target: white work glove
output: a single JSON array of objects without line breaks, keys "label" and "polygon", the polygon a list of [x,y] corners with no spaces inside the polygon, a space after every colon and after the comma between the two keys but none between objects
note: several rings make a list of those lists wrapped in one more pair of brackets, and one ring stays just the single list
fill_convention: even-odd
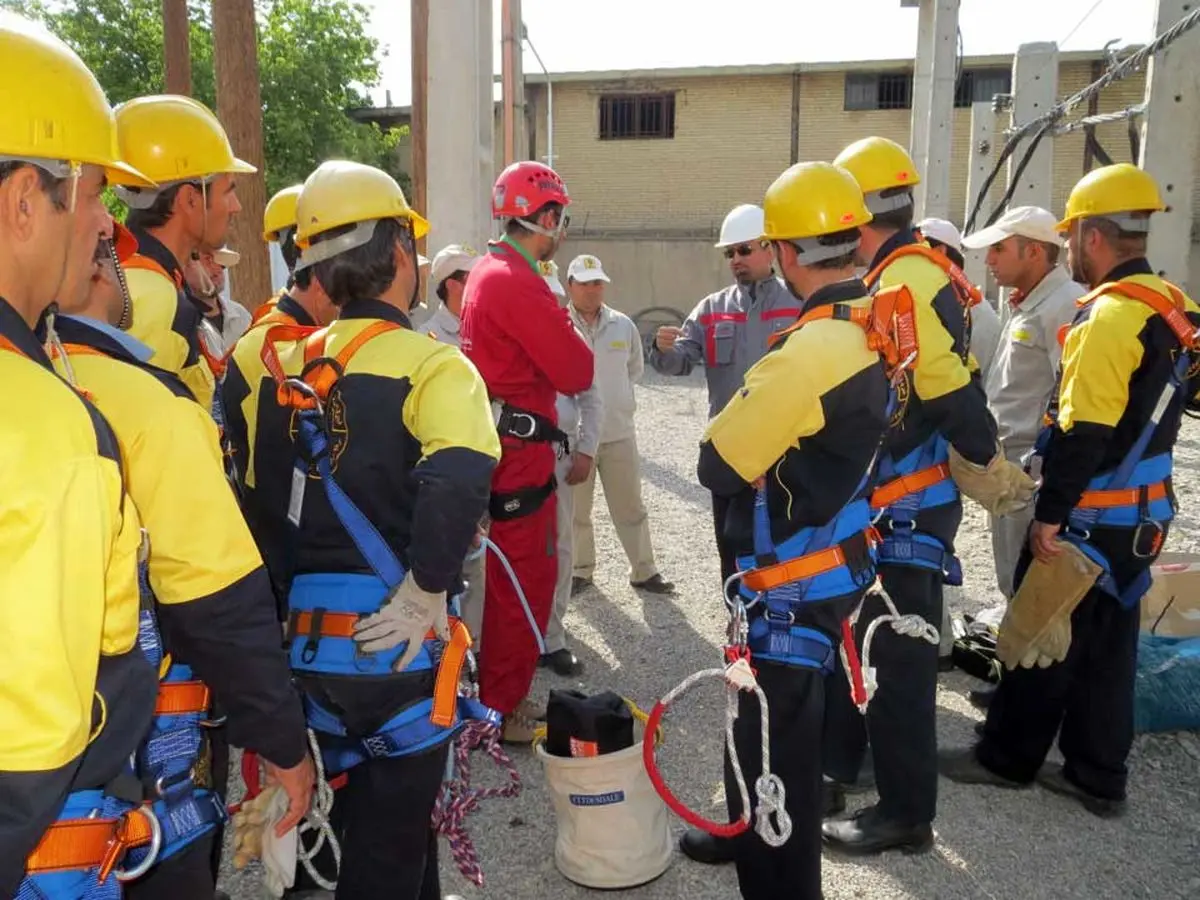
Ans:
[{"label": "white work glove", "polygon": [[410,574],[388,597],[379,611],[361,620],[355,625],[354,640],[364,653],[377,653],[394,648],[407,641],[408,647],[392,667],[395,672],[403,671],[417,657],[430,628],[444,640],[450,640],[446,591],[431,593],[420,588]]},{"label": "white work glove", "polygon": [[263,830],[262,845],[263,882],[266,889],[272,897],[281,898],[287,889],[293,887],[297,860],[298,830],[292,827],[281,839],[275,835],[275,826],[288,810],[288,796],[283,790],[275,790],[266,812],[266,823]]}]

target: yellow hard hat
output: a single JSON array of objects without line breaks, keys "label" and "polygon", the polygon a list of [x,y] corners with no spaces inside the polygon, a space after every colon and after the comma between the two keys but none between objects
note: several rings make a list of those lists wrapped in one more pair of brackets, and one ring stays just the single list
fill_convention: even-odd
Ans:
[{"label": "yellow hard hat", "polygon": [[1072,190],[1067,201],[1064,219],[1056,226],[1060,233],[1068,231],[1073,222],[1086,217],[1105,217],[1127,213],[1162,211],[1164,206],[1158,186],[1153,177],[1141,169],[1129,163],[1120,163],[1095,169],[1083,177]]},{"label": "yellow hard hat", "polygon": [[173,95],[156,95],[137,98],[117,107],[116,114],[119,141],[124,158],[160,185],[197,180],[220,174],[254,174],[257,170],[253,165],[235,157],[226,132],[215,115],[206,106],[188,97]]},{"label": "yellow hard hat", "polygon": [[263,225],[263,237],[265,241],[270,242],[278,239],[280,232],[288,228],[295,228],[297,221],[297,203],[304,184],[296,184],[283,189],[272,196],[265,207]]},{"label": "yellow hard hat", "polygon": [[855,142],[844,149],[834,160],[834,164],[847,170],[857,182],[863,194],[868,196],[868,206],[877,214],[901,207],[907,203],[884,200],[881,204],[873,195],[888,189],[915,186],[921,180],[911,156],[901,145],[889,139],[880,137],[868,137]]},{"label": "yellow hard hat", "polygon": [[114,114],[98,81],[73,50],[41,26],[13,13],[0,12],[0,156],[33,162],[98,165],[105,169],[110,179],[122,178],[127,183],[148,186],[153,182],[120,156]]},{"label": "yellow hard hat", "polygon": [[854,178],[843,168],[826,162],[805,162],[793,165],[777,178],[767,190],[763,204],[764,220],[763,238],[767,240],[797,240],[822,236],[856,228],[871,221],[872,215],[865,204],[863,194]]},{"label": "yellow hard hat", "polygon": [[341,160],[323,162],[306,180],[297,202],[297,223],[296,244],[303,250],[309,247],[313,237],[341,226],[392,218],[405,220],[410,223],[415,237],[419,240],[429,232],[429,223],[410,207],[401,187],[390,175],[380,169],[356,162]]}]

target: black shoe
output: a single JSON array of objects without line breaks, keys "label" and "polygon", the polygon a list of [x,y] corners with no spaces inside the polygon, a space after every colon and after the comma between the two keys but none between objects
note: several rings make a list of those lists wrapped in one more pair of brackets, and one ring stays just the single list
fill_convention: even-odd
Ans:
[{"label": "black shoe", "polygon": [[1107,819],[1117,818],[1123,815],[1126,809],[1126,801],[1101,797],[1089,792],[1069,779],[1066,775],[1061,765],[1053,764],[1042,769],[1037,776],[1038,783],[1054,793],[1077,800],[1086,810],[1099,817]]},{"label": "black shoe", "polygon": [[692,860],[703,864],[714,865],[728,864],[735,861],[735,843],[734,839],[718,838],[698,829],[690,829],[680,838],[679,846],[684,855]]},{"label": "black shoe", "polygon": [[986,720],[981,720],[974,725],[974,731],[977,736],[982,737],[984,736],[986,728]]},{"label": "black shoe", "polygon": [[826,777],[822,783],[822,818],[829,818],[843,812],[846,807],[846,793],[845,786],[838,782]]},{"label": "black shoe", "polygon": [[575,596],[590,588],[593,584],[592,580],[578,576],[573,576],[571,586],[571,596]]},{"label": "black shoe", "polygon": [[822,835],[825,845],[832,849],[848,855],[873,855],[895,849],[911,854],[928,852],[933,847],[934,841],[932,826],[928,823],[917,825],[904,825],[886,821],[880,817],[874,805],[856,812],[850,819],[822,822]]},{"label": "black shoe", "polygon": [[974,746],[963,748],[950,748],[939,750],[937,763],[939,774],[959,784],[986,785],[1012,789],[1022,789],[1029,785],[1001,776],[991,771],[979,761]]},{"label": "black shoe", "polygon": [[952,655],[947,655],[945,656],[939,656],[938,663],[938,671],[943,673],[953,671],[955,668],[954,660]]},{"label": "black shoe", "polygon": [[671,582],[665,581],[660,574],[655,574],[649,578],[639,582],[631,582],[631,586],[638,590],[642,590],[656,594],[673,594],[675,585]]},{"label": "black shoe", "polygon": [[555,674],[564,677],[570,677],[581,674],[583,670],[583,665],[569,648],[563,648],[559,650],[544,654],[539,658],[539,666],[551,668]]},{"label": "black shoe", "polygon": [[997,689],[995,685],[990,684],[985,687],[971,690],[968,695],[969,702],[978,709],[986,711],[988,709]]}]

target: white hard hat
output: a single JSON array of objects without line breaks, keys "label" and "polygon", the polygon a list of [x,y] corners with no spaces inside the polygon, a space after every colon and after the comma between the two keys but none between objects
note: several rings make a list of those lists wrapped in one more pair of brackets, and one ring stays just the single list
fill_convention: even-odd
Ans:
[{"label": "white hard hat", "polygon": [[923,220],[917,224],[916,228],[925,238],[937,241],[952,248],[957,251],[961,251],[961,235],[955,224],[945,219],[932,217]]},{"label": "white hard hat", "polygon": [[761,207],[750,204],[743,204],[736,207],[728,213],[722,224],[719,241],[714,245],[717,249],[760,240],[765,229],[764,212]]}]

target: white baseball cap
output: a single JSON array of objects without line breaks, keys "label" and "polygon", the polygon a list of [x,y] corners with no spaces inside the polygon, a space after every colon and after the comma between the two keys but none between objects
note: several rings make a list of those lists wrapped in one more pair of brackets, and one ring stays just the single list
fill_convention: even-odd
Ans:
[{"label": "white baseball cap", "polygon": [[1057,231],[1057,218],[1046,209],[1032,206],[1022,206],[1011,209],[993,225],[982,229],[962,239],[963,247],[973,250],[982,249],[992,246],[1012,236],[1020,236],[1033,240],[1062,247],[1062,240]]},{"label": "white baseball cap", "polygon": [[921,221],[916,227],[925,238],[931,239],[957,250],[961,250],[962,240],[960,232],[953,223],[945,219],[932,217]]},{"label": "white baseball cap", "polygon": [[471,246],[460,244],[450,244],[437,253],[431,262],[429,277],[431,289],[436,292],[444,280],[459,271],[470,271],[479,260],[480,256]]},{"label": "white baseball cap", "polygon": [[237,265],[240,261],[240,253],[228,247],[221,247],[213,252],[213,259],[215,263],[225,269],[231,268]]},{"label": "white baseball cap", "polygon": [[583,283],[599,281],[610,282],[610,278],[606,274],[599,258],[589,254],[583,254],[573,259],[568,268],[568,279]]},{"label": "white baseball cap", "polygon": [[560,298],[566,298],[566,292],[558,274],[558,265],[552,260],[547,261],[539,261],[538,266],[539,272],[555,295]]}]

